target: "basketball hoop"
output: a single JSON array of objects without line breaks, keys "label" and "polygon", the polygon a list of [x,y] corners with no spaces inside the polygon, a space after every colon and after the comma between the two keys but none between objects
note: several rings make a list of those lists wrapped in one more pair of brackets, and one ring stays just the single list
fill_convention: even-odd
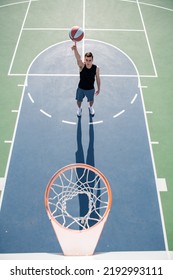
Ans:
[{"label": "basketball hoop", "polygon": [[46,189],[45,196],[45,205],[47,213],[61,247],[64,255],[91,255],[93,254],[110,211],[112,200],[111,188],[107,179],[99,170],[92,166],[86,164],[79,163],[66,166],[56,172],[49,182]]}]

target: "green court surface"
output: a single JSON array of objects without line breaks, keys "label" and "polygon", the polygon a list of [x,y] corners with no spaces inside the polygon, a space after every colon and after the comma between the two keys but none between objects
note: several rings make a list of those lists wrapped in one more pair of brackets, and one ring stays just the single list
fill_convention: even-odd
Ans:
[{"label": "green court surface", "polygon": [[118,48],[129,56],[136,66],[138,70],[142,87],[142,91],[152,147],[156,172],[158,180],[158,188],[163,214],[168,242],[169,251],[173,251],[173,174],[172,170],[173,162],[173,129],[172,125],[173,113],[173,81],[172,77],[173,69],[173,34],[172,30],[173,22],[173,1],[169,0],[147,0],[143,1],[113,0],[76,0],[72,1],[68,0],[39,0],[27,1],[1,0],[0,3],[0,179],[1,201],[3,198],[3,190],[5,179],[7,175],[10,159],[11,149],[15,140],[15,133],[17,121],[20,111],[20,103],[25,80],[29,66],[35,58],[37,56],[48,47],[61,42],[69,40],[68,34],[70,29],[73,25],[79,25],[85,30],[85,39],[91,39],[101,41],[112,45]]}]

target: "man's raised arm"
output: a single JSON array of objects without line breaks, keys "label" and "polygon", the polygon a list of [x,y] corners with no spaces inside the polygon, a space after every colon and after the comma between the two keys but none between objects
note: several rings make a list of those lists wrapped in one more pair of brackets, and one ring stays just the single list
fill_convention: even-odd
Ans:
[{"label": "man's raised arm", "polygon": [[80,69],[82,69],[84,65],[84,64],[78,51],[77,48],[76,44],[74,45],[73,45],[71,49],[74,51],[74,54],[76,58],[77,62],[78,65]]}]

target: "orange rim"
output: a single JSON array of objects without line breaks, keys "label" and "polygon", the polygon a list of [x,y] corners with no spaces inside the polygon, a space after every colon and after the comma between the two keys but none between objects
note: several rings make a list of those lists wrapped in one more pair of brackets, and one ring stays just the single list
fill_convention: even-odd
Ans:
[{"label": "orange rim", "polygon": [[78,230],[67,228],[63,226],[55,219],[50,210],[49,203],[49,192],[51,187],[56,179],[67,170],[80,168],[87,169],[90,171],[92,171],[100,177],[104,183],[107,188],[108,196],[108,204],[105,212],[102,217],[96,224],[89,228],[85,229],[86,232],[86,230],[88,231],[97,226],[97,224],[102,222],[107,216],[110,210],[112,203],[112,193],[109,182],[104,174],[96,168],[90,165],[82,163],[78,163],[74,164],[71,164],[64,167],[58,170],[52,177],[47,185],[45,193],[45,206],[48,216],[56,222],[58,226],[62,227],[64,230],[73,231],[77,231],[81,232],[82,231]]}]

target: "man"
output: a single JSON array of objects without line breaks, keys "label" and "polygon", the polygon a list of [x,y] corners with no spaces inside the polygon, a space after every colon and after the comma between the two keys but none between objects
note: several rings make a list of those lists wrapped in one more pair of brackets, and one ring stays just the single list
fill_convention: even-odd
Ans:
[{"label": "man", "polygon": [[[75,44],[72,48],[73,51],[77,61],[77,63],[80,69],[80,79],[76,93],[77,106],[78,106],[77,112],[77,116],[81,118],[82,112],[82,105],[83,99],[86,95],[89,106],[89,111],[92,116],[94,116],[95,112],[93,107],[94,101],[94,94],[98,95],[100,92],[100,80],[99,67],[93,64],[93,56],[91,52],[86,53],[85,56],[84,62],[83,62]],[[94,84],[95,82],[95,77],[96,79],[97,87],[97,91],[95,92]]]}]

